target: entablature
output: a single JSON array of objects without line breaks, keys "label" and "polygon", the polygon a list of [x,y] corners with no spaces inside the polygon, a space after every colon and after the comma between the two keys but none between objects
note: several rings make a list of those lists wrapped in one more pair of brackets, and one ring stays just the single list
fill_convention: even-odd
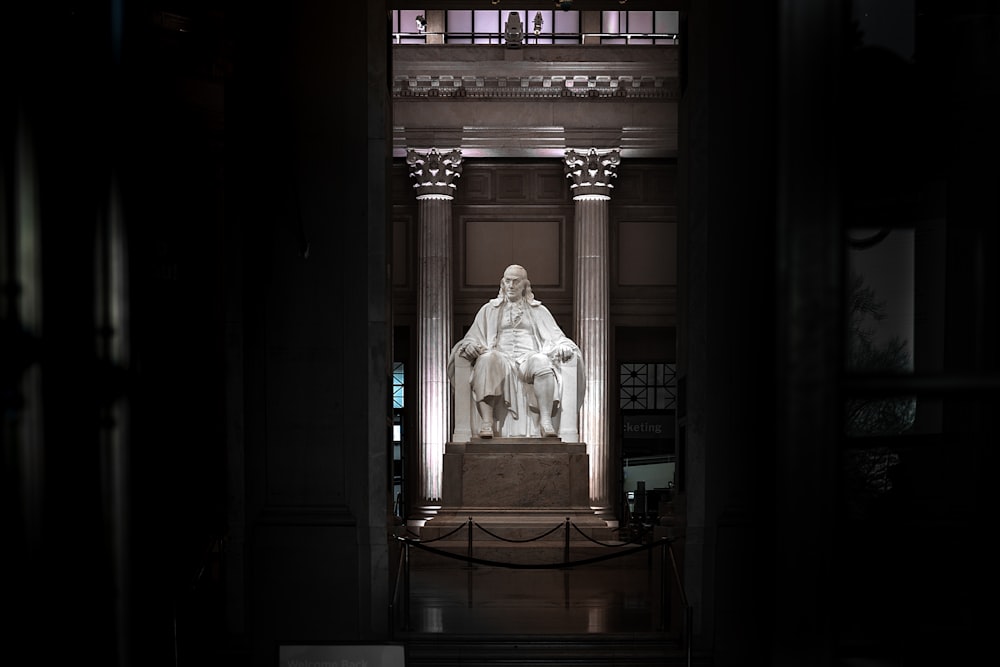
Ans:
[{"label": "entablature", "polygon": [[624,157],[674,157],[677,153],[677,106],[680,98],[678,47],[671,45],[627,46],[544,45],[515,49],[486,45],[401,45],[393,47],[392,91],[394,104],[393,155],[404,156],[408,148],[459,148],[467,157],[560,157],[566,149],[620,148]]}]

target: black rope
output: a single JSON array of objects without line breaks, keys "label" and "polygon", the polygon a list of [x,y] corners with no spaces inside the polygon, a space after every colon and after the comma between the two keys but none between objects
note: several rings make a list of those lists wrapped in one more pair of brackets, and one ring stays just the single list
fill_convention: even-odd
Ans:
[{"label": "black rope", "polygon": [[564,524],[558,524],[551,529],[540,535],[539,536],[525,539],[519,539],[505,538],[494,533],[477,523],[473,524],[487,534],[503,542],[516,543],[525,543],[535,541],[543,538],[551,534],[562,527]]},{"label": "black rope", "polygon": [[396,539],[426,551],[450,558],[476,564],[515,569],[559,569],[568,568],[600,562],[616,558],[620,558],[665,544],[671,543],[674,538],[662,538],[649,544],[639,545],[626,550],[580,560],[555,563],[542,563],[536,564],[514,563],[469,557],[428,546],[423,543],[396,536]]},{"label": "black rope", "polygon": [[581,535],[591,542],[602,546],[615,548],[620,547],[626,546],[634,543],[630,542],[622,542],[617,544],[607,543],[597,540],[583,532],[577,525],[571,523],[572,527]]},{"label": "black rope", "polygon": [[431,539],[421,539],[420,542],[425,543],[430,543],[434,542],[450,537],[466,527],[465,524],[461,524],[451,531],[450,532]]}]

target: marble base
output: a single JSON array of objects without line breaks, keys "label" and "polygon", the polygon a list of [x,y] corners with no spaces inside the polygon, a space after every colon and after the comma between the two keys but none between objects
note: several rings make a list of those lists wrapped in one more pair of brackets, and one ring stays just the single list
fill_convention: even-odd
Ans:
[{"label": "marble base", "polygon": [[467,443],[447,443],[443,460],[442,511],[473,512],[477,510],[589,510],[589,460],[584,443],[564,443],[557,438],[494,438]]},{"label": "marble base", "polygon": [[[581,559],[602,551],[592,540],[614,541],[617,536],[589,505],[589,457],[584,443],[566,443],[557,438],[494,438],[446,444],[443,464],[442,501],[439,513],[416,531],[421,540],[432,542],[434,547],[466,556],[495,561],[527,564],[556,563]],[[415,555],[424,565],[453,566],[456,561],[430,554]]]},{"label": "marble base", "polygon": [[[592,540],[615,541],[618,535],[589,505],[589,457],[584,443],[566,443],[557,438],[530,438],[497,438],[448,443],[444,452],[441,508],[435,516],[411,532],[435,548],[463,555],[500,562],[531,564],[556,563],[583,559],[605,550]],[[460,562],[434,554],[414,552],[411,556],[427,566],[451,567]]]}]

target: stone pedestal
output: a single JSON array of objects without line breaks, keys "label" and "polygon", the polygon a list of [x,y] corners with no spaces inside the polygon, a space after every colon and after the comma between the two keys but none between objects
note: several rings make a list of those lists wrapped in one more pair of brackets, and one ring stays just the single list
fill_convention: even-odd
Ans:
[{"label": "stone pedestal", "polygon": [[[618,533],[604,520],[595,514],[589,503],[589,459],[584,443],[565,443],[559,438],[474,438],[467,443],[448,443],[444,454],[442,506],[436,516],[417,529],[420,539],[439,549],[499,562],[538,563],[555,563],[589,557],[604,550],[593,540],[616,541]],[[415,553],[421,563],[454,567],[455,561]]]},{"label": "stone pedestal", "polygon": [[475,438],[468,443],[449,443],[444,453],[442,511],[458,511],[470,515],[482,510],[547,511],[582,510],[591,513],[589,505],[589,458],[583,443],[564,443],[560,438],[497,438],[486,440]]}]

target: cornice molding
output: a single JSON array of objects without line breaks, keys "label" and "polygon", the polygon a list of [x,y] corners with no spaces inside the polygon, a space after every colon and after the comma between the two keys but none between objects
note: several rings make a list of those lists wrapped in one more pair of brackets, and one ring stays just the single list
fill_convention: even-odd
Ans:
[{"label": "cornice molding", "polygon": [[526,98],[549,99],[562,97],[581,98],[640,98],[676,101],[679,97],[679,50],[674,47],[627,47],[599,46],[537,47],[513,54],[506,49],[487,46],[454,46],[394,46],[392,94],[394,98],[418,97],[477,98]]},{"label": "cornice molding", "polygon": [[[393,46],[392,97],[396,108],[393,147],[394,157],[405,156],[407,149],[461,149],[464,157],[562,157],[567,149],[621,149],[622,158],[677,156],[677,108],[680,97],[678,48],[671,46],[546,46],[518,49],[487,46],[448,45]],[[558,105],[559,111],[546,109],[545,105]],[[662,110],[647,105],[662,105]]]}]

